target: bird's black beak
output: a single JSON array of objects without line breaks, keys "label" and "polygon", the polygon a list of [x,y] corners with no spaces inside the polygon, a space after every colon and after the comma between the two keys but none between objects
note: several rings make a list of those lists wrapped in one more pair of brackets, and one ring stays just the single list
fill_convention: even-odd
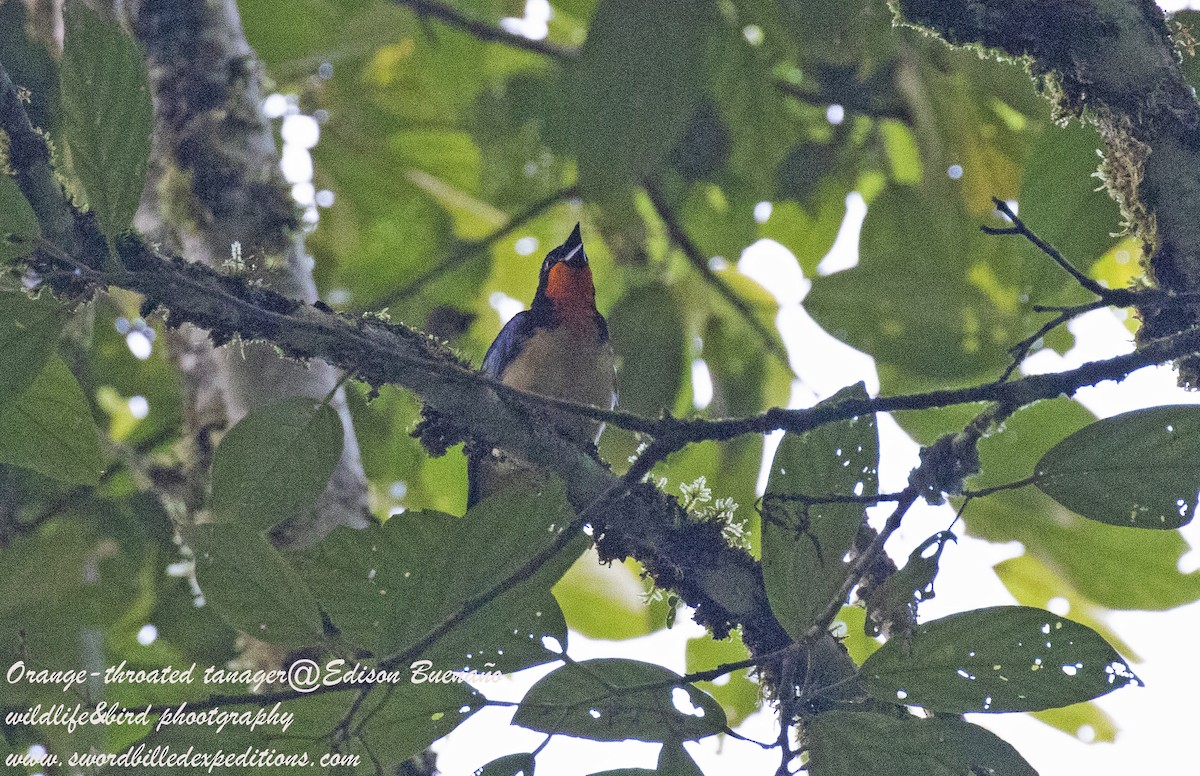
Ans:
[{"label": "bird's black beak", "polygon": [[565,242],[561,247],[561,261],[573,268],[579,268],[587,266],[588,262],[586,254],[584,250],[581,235],[580,226],[577,222],[572,232]]}]

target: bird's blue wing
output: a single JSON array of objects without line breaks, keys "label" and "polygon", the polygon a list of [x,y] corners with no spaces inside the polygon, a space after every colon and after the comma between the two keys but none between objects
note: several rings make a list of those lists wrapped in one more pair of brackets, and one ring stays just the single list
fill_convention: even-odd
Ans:
[{"label": "bird's blue wing", "polygon": [[[522,311],[509,320],[492,343],[485,355],[481,369],[486,374],[498,380],[502,378],[504,370],[516,358],[527,339],[537,328],[534,317],[527,311]],[[483,496],[479,468],[487,464],[473,458],[468,461],[468,509]]]},{"label": "bird's blue wing", "polygon": [[533,316],[527,311],[522,311],[509,320],[497,336],[487,351],[482,364],[482,371],[492,377],[500,380],[505,369],[519,353],[522,346],[536,328]]}]

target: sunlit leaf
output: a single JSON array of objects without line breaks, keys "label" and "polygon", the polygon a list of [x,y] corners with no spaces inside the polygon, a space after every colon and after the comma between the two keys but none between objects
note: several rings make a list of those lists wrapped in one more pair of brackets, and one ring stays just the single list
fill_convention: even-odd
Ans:
[{"label": "sunlit leaf", "polygon": [[594,551],[589,551],[577,560],[553,588],[554,597],[561,605],[568,627],[590,638],[605,639],[625,639],[648,634],[662,626],[662,621],[645,601],[645,583],[631,567],[632,562],[602,565]]},{"label": "sunlit leaf", "polygon": [[861,666],[865,687],[877,699],[952,713],[981,712],[1033,711],[1064,706],[1091,699],[1130,684],[1142,685],[1121,656],[1090,628],[1032,607],[1002,606],[964,612],[918,625],[910,638],[891,639]]},{"label": "sunlit leaf", "polygon": [[[720,683],[706,681],[697,683],[697,687],[708,693],[721,704],[730,726],[736,726],[762,705],[762,692],[757,682],[751,679],[747,668],[729,673]],[[686,668],[689,673],[711,669],[723,664],[732,663],[747,659],[750,655],[736,631],[729,638],[721,640],[714,639],[707,635],[688,639],[686,649]]]}]

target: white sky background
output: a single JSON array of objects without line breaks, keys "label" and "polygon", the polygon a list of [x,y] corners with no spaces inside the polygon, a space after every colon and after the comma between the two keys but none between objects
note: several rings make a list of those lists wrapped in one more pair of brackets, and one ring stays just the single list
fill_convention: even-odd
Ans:
[{"label": "white sky background", "polygon": [[[1200,603],[1163,613],[1117,612],[1108,621],[1144,660],[1133,667],[1147,687],[1126,687],[1100,699],[1097,703],[1115,719],[1120,730],[1116,744],[1086,744],[1022,714],[968,715],[1012,743],[1043,776],[1113,776],[1144,773],[1177,774],[1200,772],[1195,749],[1195,698],[1200,697],[1200,672],[1189,670],[1200,639]],[[791,253],[777,243],[761,241],[745,251],[737,267],[775,293],[780,304],[778,323],[796,375],[789,407],[808,407],[856,380],[864,380],[873,394],[879,390],[873,359],[828,336],[803,310],[802,301],[810,286]],[[958,543],[946,546],[936,586],[937,597],[920,608],[923,621],[963,610],[1015,602],[990,567],[1021,552],[1019,544],[994,545],[962,535]],[[487,708],[435,745],[444,774],[467,774],[503,753],[534,750],[545,736],[507,724],[513,709]],[[659,745],[633,742],[613,744],[558,737],[537,756],[538,771],[560,776],[579,776],[617,767],[654,767]],[[1144,406],[1200,402],[1200,395],[1179,391],[1169,368],[1142,369],[1120,385],[1108,383],[1081,391],[1076,398],[1102,417]],[[295,104],[275,95],[268,99],[268,112],[285,119],[284,168],[310,223],[316,221],[316,207],[333,205],[333,192],[313,192],[310,149],[317,141],[317,122],[298,114]],[[1064,357],[1044,351],[1028,361],[1025,372],[1056,371],[1132,350],[1132,337],[1111,311],[1101,310],[1082,317],[1070,325],[1078,345]],[[685,640],[703,634],[682,611],[673,630],[622,642],[597,642],[572,633],[570,651],[573,658],[622,657],[651,660],[684,674]],[[731,739],[687,744],[706,774],[771,774],[779,764],[779,753]],[[888,416],[879,416],[883,451],[880,486],[885,491],[900,490],[917,459],[917,447]],[[948,507],[932,508],[922,504],[912,509],[887,549],[899,562],[927,536],[948,526],[953,516]],[[865,211],[860,197],[848,197],[848,215],[836,245],[819,267],[822,275],[851,266],[857,261],[858,229]],[[545,38],[550,7],[544,0],[528,0],[525,19],[505,19],[504,28],[531,38]],[[541,667],[483,689],[491,698],[514,701],[552,667]],[[738,731],[761,742],[775,739],[775,713],[770,708],[747,721]],[[525,305],[506,298],[493,299],[493,306],[507,318]],[[1194,549],[1200,546],[1199,521],[1182,530]],[[1194,550],[1180,562],[1185,572],[1200,567],[1200,552]],[[1178,0],[1159,0],[1167,11],[1192,6]],[[1136,569],[1130,569],[1130,584],[1137,584]]]}]

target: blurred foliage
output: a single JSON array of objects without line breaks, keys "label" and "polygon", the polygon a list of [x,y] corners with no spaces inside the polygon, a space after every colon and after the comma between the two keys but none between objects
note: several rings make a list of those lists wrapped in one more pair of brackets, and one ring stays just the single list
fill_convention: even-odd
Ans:
[{"label": "blurred foliage", "polygon": [[[314,188],[334,193],[307,239],[322,300],[343,311],[377,311],[436,334],[477,364],[512,306],[532,299],[541,258],[581,221],[602,312],[608,316],[620,365],[620,409],[646,416],[741,417],[788,404],[795,375],[721,289],[769,327],[794,298],[826,332],[875,358],[883,395],[972,385],[997,378],[1012,359],[1010,349],[1048,319],[1033,307],[1088,301],[1078,284],[1027,241],[979,232],[1002,223],[991,198],[1016,201],[1021,218],[1085,272],[1116,287],[1138,276],[1139,247],[1123,239],[1117,206],[1096,187],[1098,137],[1089,129],[1057,126],[1023,69],[895,27],[884,0],[552,1],[546,52],[480,40],[465,28],[384,0],[256,0],[239,4],[245,30],[287,112],[317,118]],[[373,512],[383,524],[337,532],[300,556],[275,550],[262,532],[313,496],[339,434],[326,410],[280,405],[253,415],[218,448],[211,505],[221,523],[175,537],[184,455],[180,375],[131,296],[118,292],[80,311],[60,310],[9,272],[0,300],[0,661],[50,667],[224,665],[241,651],[234,627],[280,647],[307,646],[369,660],[393,656],[545,546],[568,518],[551,493],[483,503],[463,520],[465,466],[461,451],[430,459],[410,435],[421,407],[407,392],[347,386]],[[1098,694],[1093,663],[1134,656],[1103,620],[1110,609],[1167,609],[1200,599],[1200,574],[1178,571],[1188,543],[1176,532],[1119,528],[1094,498],[1131,510],[1157,494],[1160,513],[1197,490],[1194,454],[1156,441],[1161,426],[1193,421],[1181,408],[1103,426],[1070,398],[1024,407],[979,446],[983,470],[967,483],[975,490],[1028,479],[1051,462],[1056,483],[973,499],[963,516],[969,533],[994,542],[1020,541],[1026,554],[995,569],[1021,605],[1039,608],[1065,598],[1088,651],[1088,693],[1058,690],[1011,709],[1071,704]],[[127,225],[146,162],[138,128],[149,105],[127,41],[117,31],[70,24],[62,71],[20,3],[0,3],[0,62],[29,93],[28,111],[56,143],[58,167],[112,235]],[[601,571],[578,540],[556,562],[455,630],[438,654],[465,666],[488,656],[507,670],[555,659],[542,637],[566,646],[568,626],[595,639],[630,639],[665,627],[671,604],[650,599],[635,563]],[[755,555],[763,547],[766,590],[787,632],[801,636],[839,585],[861,504],[829,504],[761,530],[755,512],[763,438],[691,444],[652,472],[673,496],[702,486],[731,503]],[[516,720],[543,732],[665,740],[662,772],[691,772],[678,742],[736,724],[764,704],[757,676],[744,670],[685,692],[708,719],[681,712],[669,693],[641,687],[678,678],[650,664],[616,660],[564,665],[538,683]],[[1005,743],[962,722],[834,713],[812,727],[812,773],[857,773],[884,758],[916,773],[948,737],[954,764],[972,741],[1015,774],[1027,767]],[[861,495],[873,488],[878,455],[873,423],[847,423],[784,439],[772,467],[771,494]],[[419,752],[481,706],[479,695],[462,684],[417,689],[406,682],[362,701],[375,710],[348,750],[389,762]],[[913,685],[900,642],[866,638],[861,608],[840,614],[853,661],[882,667],[870,688],[886,700],[902,685],[955,712],[985,705],[951,687],[957,662]],[[786,247],[811,289],[763,288],[734,269],[742,254],[762,239]],[[27,256],[39,228],[11,176],[0,176],[0,262]],[[350,708],[345,694],[313,695],[293,710],[308,728],[271,743],[287,753],[330,733]],[[7,744],[114,750],[142,733],[104,726],[73,740],[58,728],[14,731]],[[970,648],[976,633],[1025,634],[1030,622],[986,610],[950,638],[926,628],[919,646]],[[961,428],[978,406],[895,413],[901,427],[924,445]],[[193,698],[170,686],[88,686],[88,698],[132,705]],[[844,224],[850,193],[868,203],[856,258],[823,265]],[[698,672],[748,655],[738,639],[689,641],[686,669]],[[455,0],[451,14],[493,28],[525,9],[508,0]],[[1072,734],[1084,723],[1111,741],[1115,726],[1092,704],[1037,713]],[[2,684],[4,709],[62,701],[53,685]],[[599,443],[602,456],[621,472],[643,439],[611,427]],[[690,256],[645,191],[652,183],[697,253]],[[593,695],[611,687],[628,690],[646,714],[629,720],[621,703]],[[177,728],[148,737],[146,743],[215,744]],[[1033,345],[1065,353],[1074,337],[1062,327]],[[897,609],[933,575],[936,558],[902,590]],[[398,616],[384,591],[407,589],[410,608]],[[488,767],[507,774],[529,761],[518,755]],[[147,623],[158,630],[148,646],[136,637]],[[914,740],[908,761],[890,743]],[[287,451],[280,466],[254,464]],[[864,746],[861,763],[840,754]],[[104,134],[83,131],[98,115]],[[153,344],[144,360],[134,338]],[[1159,458],[1138,452],[1148,438]]]}]

